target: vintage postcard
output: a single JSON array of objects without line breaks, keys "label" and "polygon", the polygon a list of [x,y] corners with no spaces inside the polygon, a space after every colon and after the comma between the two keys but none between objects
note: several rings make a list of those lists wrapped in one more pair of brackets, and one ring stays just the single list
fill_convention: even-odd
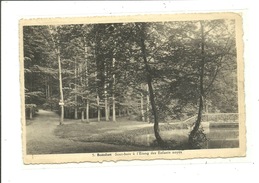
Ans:
[{"label": "vintage postcard", "polygon": [[237,13],[215,13],[156,15],[97,17],[34,19],[20,20],[20,49],[23,151],[24,163],[31,164],[81,162],[94,162],[130,160],[179,159],[231,157],[246,156],[244,85],[243,34],[242,15]]}]

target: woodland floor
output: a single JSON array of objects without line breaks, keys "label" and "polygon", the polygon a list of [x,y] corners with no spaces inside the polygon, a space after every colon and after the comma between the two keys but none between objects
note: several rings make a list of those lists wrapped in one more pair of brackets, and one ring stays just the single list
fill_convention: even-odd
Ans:
[{"label": "woodland floor", "polygon": [[[101,128],[101,124],[94,123],[86,124],[88,123],[83,123],[79,120],[65,120],[63,125],[59,125],[59,116],[53,112],[41,110],[39,110],[37,117],[30,121],[26,127],[26,138],[27,154],[52,154],[75,153],[104,152],[134,151],[147,150],[151,148],[145,147],[136,146],[128,145],[118,145],[109,143],[101,142],[87,142],[80,140],[66,137],[62,136],[62,131],[65,135],[69,130],[73,134],[77,134],[77,136],[83,136],[80,134],[91,134],[95,133],[94,128],[100,132],[100,130],[109,130],[109,132],[115,132],[113,133],[121,132],[121,128],[114,128],[114,123],[109,122],[105,124],[105,127]],[[133,129],[140,128],[153,125],[151,124],[136,123],[134,124],[125,123],[122,125],[118,121],[115,126],[122,126],[126,129]],[[86,126],[91,128],[92,130],[86,131],[82,126]],[[58,131],[60,127],[61,131]],[[100,122],[104,124],[105,122]],[[93,125],[97,124],[97,126]]]}]

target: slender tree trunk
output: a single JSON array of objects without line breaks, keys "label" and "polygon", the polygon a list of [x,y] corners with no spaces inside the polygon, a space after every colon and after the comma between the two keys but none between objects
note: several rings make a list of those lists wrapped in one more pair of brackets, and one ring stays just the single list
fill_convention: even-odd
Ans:
[{"label": "slender tree trunk", "polygon": [[47,80],[45,80],[45,91],[46,101],[48,99],[48,95],[47,86]]},{"label": "slender tree trunk", "polygon": [[[97,119],[99,123],[101,119],[101,114],[102,116],[101,111],[100,102],[99,91],[98,74],[97,70],[98,71],[97,57],[96,55],[98,47],[97,48],[96,44],[93,44],[94,48],[94,57],[96,68],[95,76],[96,78],[96,92],[97,108]],[[95,40],[94,42],[97,43],[97,41],[96,36],[98,35],[98,31],[96,31]]]},{"label": "slender tree trunk", "polygon": [[146,87],[147,89],[147,91],[146,102],[147,100],[146,105],[146,113],[147,117],[146,118],[148,123],[150,123],[149,112],[149,108],[150,104],[149,99],[149,95],[148,84]]},{"label": "slender tree trunk", "polygon": [[108,100],[107,89],[106,76],[107,78],[106,67],[105,69],[105,73],[104,76],[105,74],[104,88],[105,102],[105,117],[106,121],[109,121],[109,111]]},{"label": "slender tree trunk", "polygon": [[50,102],[51,100],[50,105],[50,110],[52,111],[53,110],[52,103],[52,86],[50,84]]},{"label": "slender tree trunk", "polygon": [[145,121],[144,114],[144,106],[143,95],[141,92],[141,118],[143,122]]},{"label": "slender tree trunk", "polygon": [[[77,69],[76,64],[77,66],[76,58],[75,60],[75,65],[74,72],[74,76],[75,90],[77,93]],[[75,102],[74,117],[76,119],[78,119],[78,115],[77,112],[78,114],[77,107],[77,94],[75,94]]]},{"label": "slender tree trunk", "polygon": [[29,117],[29,119],[32,119],[33,114],[32,116],[33,111],[32,113],[32,107],[29,108],[29,114],[30,112]]},{"label": "slender tree trunk", "polygon": [[112,109],[113,113],[113,122],[116,122],[116,111],[115,100],[114,93],[113,96],[113,111]]},{"label": "slender tree trunk", "polygon": [[60,51],[58,47],[57,49],[58,62],[59,70],[59,80],[60,96],[60,102],[61,112],[60,121],[60,125],[64,124],[63,123],[64,117],[64,103],[63,92],[62,79],[62,75],[61,71],[62,72],[61,64],[60,55]]},{"label": "slender tree trunk", "polygon": [[[86,74],[85,72],[86,76],[86,88],[89,92],[89,85],[88,81],[89,83],[88,72],[88,66],[87,51],[86,39],[84,36],[85,53],[84,51],[85,59],[85,64]],[[87,93],[86,106],[86,121],[89,122],[89,101],[88,97],[89,97]]]},{"label": "slender tree trunk", "polygon": [[82,107],[81,114],[81,120],[82,122],[85,121],[84,118],[84,109]]},{"label": "slender tree trunk", "polygon": [[196,121],[193,129],[190,134],[189,139],[189,144],[192,145],[193,139],[198,131],[201,123],[202,117],[204,94],[204,90],[203,81],[204,73],[205,57],[204,52],[205,40],[203,27],[203,23],[204,22],[200,21],[201,33],[201,60],[199,69],[200,73],[199,90],[200,90],[199,105],[197,120]]},{"label": "slender tree trunk", "polygon": [[49,78],[48,75],[45,81],[46,87],[46,99],[49,99],[50,92],[49,89],[50,91],[49,86]]},{"label": "slender tree trunk", "polygon": [[100,111],[101,113],[100,108],[100,101],[98,93],[97,94],[97,99],[96,97],[97,105],[97,121],[100,122],[101,115]]},{"label": "slender tree trunk", "polygon": [[110,120],[110,114],[111,110],[110,109],[110,104],[108,100],[107,107],[107,109],[108,113],[107,111],[108,120]]},{"label": "slender tree trunk", "polygon": [[64,117],[64,101],[63,94],[62,77],[62,71],[61,64],[60,55],[59,40],[57,40],[57,45],[56,42],[52,34],[50,32],[50,36],[54,45],[54,48],[57,55],[58,64],[59,74],[59,80],[60,96],[60,100],[59,104],[61,109],[60,121],[60,125],[64,124],[63,123]]},{"label": "slender tree trunk", "polygon": [[[116,122],[116,112],[115,97],[115,93],[114,95],[115,91],[115,81],[116,83],[115,78],[115,74],[113,74],[113,91],[112,100],[112,104],[113,108],[112,106],[113,110],[113,122]],[[113,58],[113,64],[112,62],[113,66],[112,64],[114,70],[115,66],[115,58]]]},{"label": "slender tree trunk", "polygon": [[48,82],[47,87],[47,94],[48,92],[47,99],[51,98],[50,97],[50,87]]},{"label": "slender tree trunk", "polygon": [[77,107],[76,105],[74,111],[75,115],[74,113],[74,119],[78,119],[78,112]]},{"label": "slender tree trunk", "polygon": [[142,55],[144,62],[145,68],[147,75],[147,82],[150,95],[150,100],[153,113],[154,117],[154,130],[155,136],[159,146],[163,147],[165,144],[161,137],[159,133],[159,124],[157,111],[156,107],[154,94],[152,84],[152,78],[150,68],[148,64],[146,52],[145,39],[145,25],[143,22],[140,28],[141,30],[141,39],[140,37],[141,47]]},{"label": "slender tree trunk", "polygon": [[86,121],[89,122],[89,100],[87,98],[86,103]]},{"label": "slender tree trunk", "polygon": [[82,67],[81,69],[82,66],[79,66],[78,68],[79,82],[79,83],[82,88],[83,82],[82,71]]}]

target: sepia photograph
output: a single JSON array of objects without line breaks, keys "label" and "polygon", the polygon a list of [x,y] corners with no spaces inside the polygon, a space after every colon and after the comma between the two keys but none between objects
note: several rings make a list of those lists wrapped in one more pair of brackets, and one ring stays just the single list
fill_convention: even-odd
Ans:
[{"label": "sepia photograph", "polygon": [[23,141],[23,149],[24,163],[100,162],[105,161],[164,159],[181,159],[205,157],[233,157],[245,155],[245,122],[243,56],[242,25],[242,15],[235,13],[206,13],[200,14],[154,15],[119,17],[53,18],[20,20],[20,47]]}]

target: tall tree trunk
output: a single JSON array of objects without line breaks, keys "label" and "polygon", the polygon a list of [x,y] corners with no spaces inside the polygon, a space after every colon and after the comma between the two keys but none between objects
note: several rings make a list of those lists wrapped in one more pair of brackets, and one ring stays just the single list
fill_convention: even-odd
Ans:
[{"label": "tall tree trunk", "polygon": [[63,124],[64,116],[64,102],[63,93],[62,78],[62,71],[61,64],[60,55],[60,51],[58,47],[57,49],[58,62],[59,72],[59,80],[60,96],[60,104],[59,102],[61,109],[60,124],[61,125]]},{"label": "tall tree trunk", "polygon": [[143,95],[141,92],[141,118],[143,122],[145,121],[144,114],[144,106]]},{"label": "tall tree trunk", "polygon": [[[112,104],[113,108],[112,106],[113,110],[112,108],[113,112],[113,122],[116,122],[116,112],[115,97],[115,93],[114,95],[115,91],[115,74],[113,74],[113,91],[112,100]],[[113,69],[115,69],[115,58],[113,58],[113,62],[112,63]]]},{"label": "tall tree trunk", "polygon": [[202,118],[204,94],[204,89],[203,82],[204,72],[205,58],[204,51],[205,41],[204,32],[203,23],[204,22],[200,21],[201,39],[201,60],[199,68],[199,75],[200,73],[199,79],[200,77],[199,84],[200,95],[199,98],[199,106],[197,119],[195,123],[194,127],[189,136],[189,145],[192,146],[193,139],[198,131],[201,123]]},{"label": "tall tree trunk", "polygon": [[82,108],[81,113],[81,120],[82,122],[85,121],[84,118],[84,108]]},{"label": "tall tree trunk", "polygon": [[[77,64],[76,60],[75,58],[75,63],[74,74],[74,78],[75,88],[74,86],[76,93],[77,91],[77,66],[76,68]],[[77,112],[78,114],[77,107],[77,94],[75,94],[75,104],[74,115],[74,119],[78,119],[78,115]]]},{"label": "tall tree trunk", "polygon": [[33,115],[33,111],[31,110],[34,108],[30,107],[29,110],[29,119],[32,119]]},{"label": "tall tree trunk", "polygon": [[[78,113],[77,106],[75,106],[74,113],[74,119],[78,119]],[[77,97],[75,95],[75,100],[77,100]]]},{"label": "tall tree trunk", "polygon": [[113,122],[116,122],[116,111],[115,98],[113,93],[113,111],[112,109],[113,113]]},{"label": "tall tree trunk", "polygon": [[105,117],[106,121],[109,121],[109,107],[108,102],[107,87],[106,79],[107,75],[106,68],[105,66],[105,70],[104,77],[105,75],[104,84],[104,90],[105,104]]},{"label": "tall tree trunk", "polygon": [[107,112],[108,120],[110,120],[110,111],[111,113],[110,107],[110,103],[108,99],[107,106]]},{"label": "tall tree trunk", "polygon": [[154,131],[157,142],[159,146],[164,147],[165,145],[165,144],[161,137],[159,133],[159,126],[158,113],[156,107],[154,94],[152,84],[152,78],[150,68],[148,64],[146,52],[145,39],[145,23],[142,23],[140,29],[141,36],[140,40],[141,46],[142,55],[144,62],[145,68],[147,75],[147,82],[150,95],[150,100],[153,113],[154,117]]},{"label": "tall tree trunk", "polygon": [[49,77],[47,76],[45,80],[46,90],[46,98],[48,101],[50,94],[49,81]]},{"label": "tall tree trunk", "polygon": [[49,82],[48,80],[47,89],[47,94],[48,92],[47,99],[51,98],[50,97],[50,89]]},{"label": "tall tree trunk", "polygon": [[[96,78],[96,92],[97,108],[97,118],[98,122],[100,122],[102,114],[101,113],[100,101],[99,90],[98,74],[97,70],[98,72],[98,62],[96,53],[98,53],[97,50],[98,52],[98,48],[97,44],[101,41],[98,39],[97,41],[98,29],[95,34],[95,37],[93,45],[94,49],[93,52],[94,50],[94,57],[96,68],[95,76]],[[95,26],[94,27],[95,29]]]},{"label": "tall tree trunk", "polygon": [[86,121],[89,122],[89,101],[90,100],[86,99]]},{"label": "tall tree trunk", "polygon": [[99,123],[100,121],[101,116],[100,105],[100,101],[98,93],[97,94],[97,119]]},{"label": "tall tree trunk", "polygon": [[50,108],[51,112],[53,110],[52,99],[52,86],[53,85],[49,84],[49,94]]},{"label": "tall tree trunk", "polygon": [[[60,100],[59,104],[61,109],[60,121],[60,125],[64,124],[63,123],[64,117],[64,101],[63,94],[62,77],[62,71],[61,64],[60,55],[59,40],[57,40],[57,45],[56,42],[52,34],[53,33],[50,33],[50,37],[52,41],[53,45],[54,43],[54,48],[56,53],[58,62],[59,76],[59,80],[60,96]],[[50,26],[49,27],[50,29]]]},{"label": "tall tree trunk", "polygon": [[[84,49],[85,53],[84,51],[85,60],[85,64],[86,74],[85,72],[86,76],[86,88],[89,92],[89,85],[88,81],[89,83],[88,72],[88,66],[87,51],[86,39],[84,36],[84,43],[85,51]],[[89,97],[87,93],[86,106],[86,121],[89,122],[89,101],[88,97]]]},{"label": "tall tree trunk", "polygon": [[47,84],[47,79],[45,79],[45,91],[46,101],[48,99],[48,95]]},{"label": "tall tree trunk", "polygon": [[147,100],[146,105],[146,113],[147,117],[146,118],[148,123],[150,123],[149,112],[149,108],[150,104],[149,99],[149,95],[148,84],[146,87],[147,89],[147,91],[146,102]]}]

